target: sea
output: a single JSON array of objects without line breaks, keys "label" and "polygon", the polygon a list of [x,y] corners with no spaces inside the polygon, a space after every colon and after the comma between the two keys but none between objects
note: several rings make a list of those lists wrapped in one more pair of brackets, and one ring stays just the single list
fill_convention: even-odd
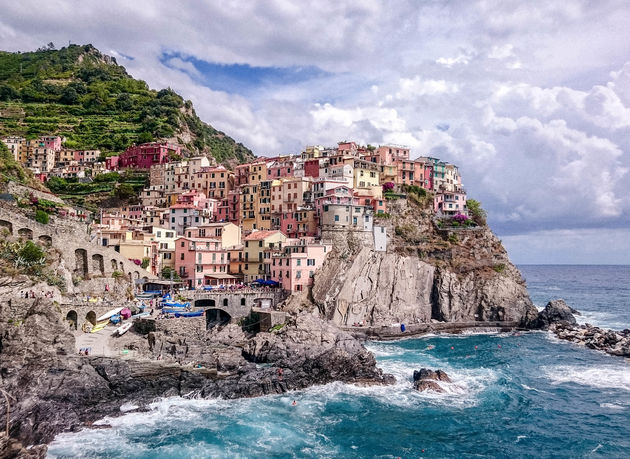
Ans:
[{"label": "sea", "polygon": [[[497,457],[630,458],[630,361],[560,341],[545,331],[527,333],[436,335],[385,342],[368,342],[367,347],[374,353],[381,369],[396,376],[397,384],[386,387],[361,387],[348,384],[334,383],[287,394],[240,400],[192,400],[172,397],[154,401],[149,412],[132,412],[133,404],[123,404],[121,416],[100,420],[112,428],[92,429],[58,435],[49,448],[48,457],[174,458],[293,458],[314,457],[339,458]],[[551,299],[562,298],[582,313],[578,321],[613,329],[630,328],[630,266],[572,266],[528,265],[519,267],[527,282],[531,298],[540,309]],[[412,372],[423,367],[446,370],[452,381],[444,393],[416,392],[412,386]]]}]

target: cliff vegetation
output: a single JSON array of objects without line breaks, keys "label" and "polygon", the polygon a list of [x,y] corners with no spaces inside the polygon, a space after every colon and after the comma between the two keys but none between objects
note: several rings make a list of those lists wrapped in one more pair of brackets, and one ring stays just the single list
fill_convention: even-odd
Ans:
[{"label": "cliff vegetation", "polygon": [[33,138],[42,135],[60,135],[66,138],[66,147],[76,149],[99,149],[106,155],[122,151],[132,144],[166,139],[182,143],[191,152],[208,153],[220,163],[239,163],[253,158],[251,151],[245,146],[200,120],[196,114],[191,101],[185,100],[172,89],[151,90],[145,81],[134,79],[111,57],[103,54],[91,45],[72,45],[56,50],[52,44],[33,52],[20,53],[0,52],[0,136],[17,135]]}]

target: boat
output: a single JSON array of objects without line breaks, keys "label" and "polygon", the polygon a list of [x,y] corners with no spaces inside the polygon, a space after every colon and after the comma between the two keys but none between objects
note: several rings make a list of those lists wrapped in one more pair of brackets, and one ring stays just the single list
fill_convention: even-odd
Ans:
[{"label": "boat", "polygon": [[176,302],[164,302],[163,305],[164,306],[171,308],[183,308],[191,306],[189,302],[184,303]]},{"label": "boat", "polygon": [[101,322],[94,325],[90,332],[91,333],[95,333],[105,328],[109,322],[109,321],[105,322]]},{"label": "boat", "polygon": [[131,316],[131,319],[134,319],[149,316],[151,313],[148,311],[144,312],[142,312]]},{"label": "boat", "polygon": [[173,313],[182,313],[187,312],[187,310],[183,308],[163,308],[161,312],[165,314]]},{"label": "boat", "polygon": [[133,323],[129,322],[119,327],[115,330],[113,334],[118,336],[122,336],[124,334],[131,328],[132,324]]},{"label": "boat", "polygon": [[106,320],[117,314],[121,311],[122,311],[123,307],[119,307],[121,308],[115,308],[107,312],[98,318],[96,319],[97,323],[101,321]]},{"label": "boat", "polygon": [[203,315],[204,312],[205,311],[202,310],[198,311],[179,312],[175,312],[175,317],[198,317]]}]

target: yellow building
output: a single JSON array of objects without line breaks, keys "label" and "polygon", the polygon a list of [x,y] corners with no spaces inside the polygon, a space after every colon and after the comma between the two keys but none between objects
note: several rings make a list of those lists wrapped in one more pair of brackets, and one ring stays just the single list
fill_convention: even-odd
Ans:
[{"label": "yellow building", "polygon": [[359,160],[354,160],[354,168],[353,172],[354,182],[354,188],[368,188],[380,185],[380,169],[378,165],[369,161]]},{"label": "yellow building", "polygon": [[253,232],[244,238],[244,263],[243,272],[245,282],[251,282],[259,278],[264,278],[265,274],[265,265],[264,261],[265,253],[265,249],[279,247],[287,238],[282,232],[277,230],[271,231],[264,230]]},{"label": "yellow building", "polygon": [[267,161],[258,161],[250,163],[249,174],[249,184],[254,185],[258,184],[263,181],[267,181],[268,177],[267,170]]},{"label": "yellow building", "polygon": [[241,245],[241,232],[238,226],[230,222],[218,222],[199,226],[199,237],[207,237],[220,240],[222,248],[229,248]]}]

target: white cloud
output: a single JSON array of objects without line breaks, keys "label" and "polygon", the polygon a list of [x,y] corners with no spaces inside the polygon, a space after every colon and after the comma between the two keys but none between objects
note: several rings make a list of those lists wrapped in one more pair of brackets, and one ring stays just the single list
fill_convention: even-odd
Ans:
[{"label": "white cloud", "polygon": [[[261,154],[296,152],[306,144],[333,144],[342,138],[373,143],[395,142],[410,145],[415,156],[430,154],[459,164],[469,194],[482,200],[497,231],[508,234],[554,229],[605,227],[630,228],[630,187],[627,174],[630,162],[630,10],[624,0],[550,2],[543,0],[522,1],[479,1],[395,2],[327,0],[300,5],[286,1],[252,2],[241,0],[225,3],[127,1],[83,1],[80,9],[68,1],[38,2],[26,0],[4,4],[0,24],[0,49],[30,50],[47,43],[88,43],[135,59],[123,60],[130,73],[157,88],[170,86],[192,100],[201,117]],[[210,62],[259,66],[315,66],[330,73],[323,77],[288,85],[266,84],[247,97],[206,88],[198,69],[180,55]],[[167,50],[173,57],[164,64],[159,59]]]}]

